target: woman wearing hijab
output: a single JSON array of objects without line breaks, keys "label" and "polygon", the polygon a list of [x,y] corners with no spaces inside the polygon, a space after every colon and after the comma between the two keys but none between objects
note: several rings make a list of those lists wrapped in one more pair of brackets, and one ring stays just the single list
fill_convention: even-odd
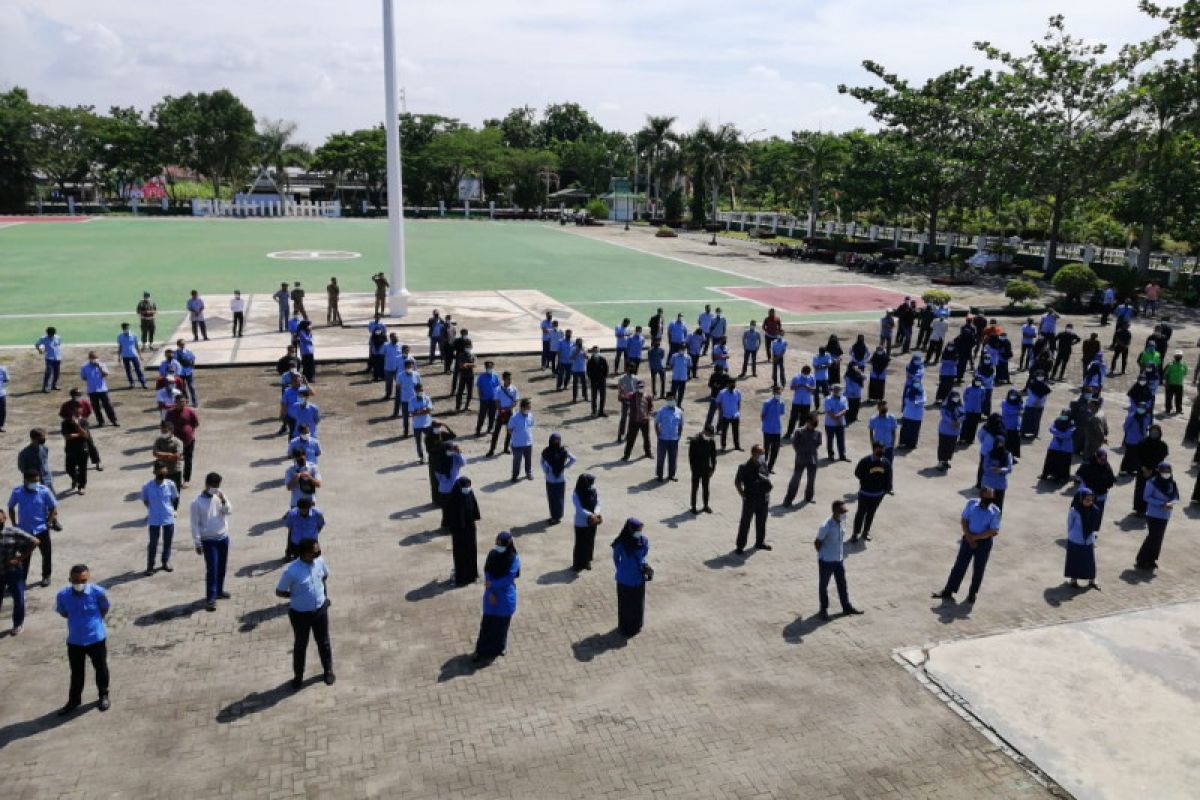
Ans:
[{"label": "woman wearing hijab", "polygon": [[960,443],[969,446],[974,442],[982,415],[984,391],[979,379],[973,379],[970,385],[965,388],[962,394],[964,416],[960,436]]},{"label": "woman wearing hijab", "polygon": [[484,565],[485,589],[483,599],[480,631],[473,659],[477,663],[489,663],[506,652],[509,626],[517,605],[517,594],[515,580],[520,576],[520,561],[510,531],[501,531],[497,536],[494,547],[489,552]]},{"label": "woman wearing hijab", "polygon": [[457,479],[447,501],[446,511],[451,532],[455,585],[460,587],[475,582],[478,577],[477,552],[477,530],[476,521],[481,518],[477,500],[473,492],[471,479],[464,476]]},{"label": "woman wearing hijab", "polygon": [[1096,534],[1101,524],[1102,512],[1095,504],[1095,496],[1093,490],[1086,486],[1081,486],[1077,492],[1068,512],[1067,523],[1067,540],[1065,566],[1065,575],[1073,588],[1079,588],[1078,580],[1088,580],[1088,589],[1100,589],[1095,580],[1096,572],[1095,549]]},{"label": "woman wearing hijab", "polygon": [[950,393],[957,379],[957,350],[955,344],[949,343],[943,351],[943,356],[938,369],[938,384],[935,393],[935,402],[941,404]]},{"label": "woman wearing hijab", "polygon": [[898,444],[900,449],[915,449],[918,444],[920,429],[922,424],[926,397],[923,386],[918,380],[907,386],[904,392],[901,423]]},{"label": "woman wearing hijab", "polygon": [[579,476],[572,497],[575,513],[574,518],[575,538],[571,570],[575,572],[590,570],[593,557],[596,528],[602,521],[598,493],[595,487],[595,477],[588,472]]},{"label": "woman wearing hijab", "polygon": [[990,453],[999,440],[1003,439],[1005,433],[1002,419],[1000,413],[994,413],[988,416],[976,437],[979,444],[979,462],[975,487],[977,489],[982,487],[982,478]]},{"label": "woman wearing hijab", "polygon": [[1172,468],[1169,462],[1163,461],[1157,465],[1153,478],[1147,481],[1143,495],[1146,506],[1147,534],[1137,554],[1135,564],[1137,570],[1152,571],[1157,568],[1157,560],[1160,554],[1165,531],[1175,503],[1180,499],[1178,487],[1172,476]]},{"label": "woman wearing hijab", "polygon": [[567,481],[566,470],[577,461],[575,457],[563,446],[560,434],[554,433],[550,436],[548,445],[541,453],[541,467],[545,476],[547,497],[549,506],[549,525],[555,525],[560,522],[564,514],[566,481]]},{"label": "woman wearing hijab", "polygon": [[[847,365],[843,396],[847,400],[848,408],[845,420],[847,425],[857,422],[862,400],[863,389],[866,379],[858,363],[852,362]],[[834,373],[831,366],[831,375]]]},{"label": "woman wearing hijab", "polygon": [[850,349],[850,355],[851,361],[860,365],[865,364],[867,359],[870,354],[870,349],[865,340],[865,335],[859,334]]},{"label": "woman wearing hijab", "polygon": [[1094,493],[1094,503],[1102,519],[1108,493],[1115,484],[1115,475],[1111,466],[1108,462],[1108,452],[1101,447],[1092,458],[1081,464],[1075,474],[1081,488],[1086,487]]},{"label": "woman wearing hijab", "polygon": [[876,347],[875,353],[871,356],[868,389],[868,401],[878,402],[884,399],[886,388],[887,370],[891,359],[884,347]]},{"label": "woman wearing hijab", "polygon": [[992,395],[996,377],[996,369],[990,357],[985,353],[980,356],[980,363],[973,376],[980,384],[984,391],[982,403],[982,413],[989,416],[992,412]]},{"label": "woman wearing hijab", "polygon": [[[459,476],[461,470],[465,465],[465,459],[462,455],[457,444],[452,441],[446,441],[441,449],[443,454],[442,458],[436,460],[434,474],[437,482],[438,504],[442,511],[441,527],[449,529],[450,523],[447,510],[449,499]],[[435,461],[431,450],[431,465]]]},{"label": "woman wearing hijab", "polygon": [[951,389],[941,408],[938,430],[937,469],[944,471],[948,470],[956,448],[961,431],[964,414],[958,390]]},{"label": "woman wearing hijab", "polygon": [[[1147,437],[1152,420],[1152,416],[1147,413],[1148,409],[1145,404],[1138,404],[1128,410],[1123,427],[1123,442],[1124,453],[1120,463],[1119,472],[1121,476],[1137,474],[1139,465],[1138,446]],[[1162,461],[1161,457],[1147,463],[1151,467]]]},{"label": "woman wearing hijab", "polygon": [[996,437],[986,457],[983,459],[980,482],[981,488],[991,488],[994,493],[994,504],[1002,510],[1009,477],[1013,468],[1013,457],[1008,450],[1005,437],[1001,435]]},{"label": "woman wearing hijab", "polygon": [[629,518],[612,544],[618,603],[618,627],[623,636],[630,637],[637,635],[642,629],[644,616],[646,569],[645,562],[649,547],[647,538],[642,534],[643,524],[635,518]]},{"label": "woman wearing hijab", "polygon": [[1073,440],[1075,428],[1069,415],[1064,411],[1052,424],[1048,432],[1051,438],[1046,454],[1042,471],[1038,479],[1047,481],[1064,482],[1069,478],[1074,445]]},{"label": "woman wearing hijab", "polygon": [[1045,373],[1039,372],[1033,372],[1025,387],[1025,405],[1021,420],[1020,432],[1022,436],[1038,438],[1040,432],[1041,420],[1048,397],[1052,390],[1047,381]]},{"label": "woman wearing hijab", "polygon": [[1008,450],[1015,459],[1019,459],[1021,454],[1021,425],[1024,408],[1024,400],[1020,391],[1011,388],[1001,403],[1001,414]]},{"label": "woman wearing hijab", "polygon": [[1169,447],[1163,439],[1161,428],[1158,424],[1151,424],[1145,437],[1135,448],[1135,458],[1137,465],[1134,498],[1134,511],[1139,517],[1146,514],[1146,505],[1144,494],[1146,483],[1154,474],[1156,465],[1166,461],[1169,454]]},{"label": "woman wearing hijab", "polygon": [[833,359],[829,367],[829,377],[830,385],[842,383],[841,366],[841,361],[844,355],[844,352],[837,334],[831,334],[825,346],[826,353]]}]

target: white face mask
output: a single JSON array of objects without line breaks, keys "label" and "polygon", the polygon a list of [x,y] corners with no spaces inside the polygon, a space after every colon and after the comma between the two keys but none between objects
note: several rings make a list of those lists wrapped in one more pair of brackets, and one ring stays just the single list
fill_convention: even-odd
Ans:
[{"label": "white face mask", "polygon": [[73,591],[77,593],[83,593],[87,587],[87,583],[73,583],[72,586]]},{"label": "white face mask", "polygon": [[464,495],[469,495],[472,493],[472,489],[469,487],[462,487],[460,492]]},{"label": "white face mask", "polygon": [[503,545],[496,545],[492,548],[494,552],[502,554],[502,553],[506,552],[506,547]]},{"label": "white face mask", "polygon": [[766,464],[767,459],[766,458],[765,454],[757,457],[757,462],[760,464]]},{"label": "white face mask", "polygon": [[24,487],[28,490],[34,490],[39,485],[35,482],[26,482]]},{"label": "white face mask", "polygon": [[1171,479],[1173,473],[1170,471],[1160,471],[1159,474],[1162,478],[1167,479]]}]

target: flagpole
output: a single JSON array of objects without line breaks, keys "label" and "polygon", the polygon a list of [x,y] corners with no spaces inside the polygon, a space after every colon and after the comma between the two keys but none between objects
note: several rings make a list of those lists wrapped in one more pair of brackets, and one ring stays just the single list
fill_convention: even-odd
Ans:
[{"label": "flagpole", "polygon": [[407,315],[410,296],[406,283],[405,242],[403,207],[401,148],[397,107],[394,13],[392,0],[383,0],[383,19],[385,75],[385,103],[386,123],[388,235],[390,272],[390,316],[402,317]]}]

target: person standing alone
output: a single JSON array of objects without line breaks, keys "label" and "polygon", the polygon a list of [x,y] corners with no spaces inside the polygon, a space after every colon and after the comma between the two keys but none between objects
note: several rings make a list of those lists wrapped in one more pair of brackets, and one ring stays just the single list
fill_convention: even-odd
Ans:
[{"label": "person standing alone", "polygon": [[832,502],[830,517],[822,524],[814,541],[814,545],[818,555],[818,591],[820,608],[818,615],[821,620],[829,620],[828,582],[831,577],[835,580],[840,604],[844,615],[860,615],[864,613],[852,605],[848,595],[844,566],[844,522],[847,515],[846,505],[840,500]]}]

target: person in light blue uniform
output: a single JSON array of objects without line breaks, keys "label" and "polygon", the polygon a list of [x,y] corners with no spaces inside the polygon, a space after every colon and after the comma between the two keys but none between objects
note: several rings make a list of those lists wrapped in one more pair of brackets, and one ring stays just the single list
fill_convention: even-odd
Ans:
[{"label": "person in light blue uniform", "polygon": [[987,456],[984,460],[980,487],[992,489],[994,500],[997,507],[1002,509],[1008,484],[1008,478],[1013,468],[1013,458],[1006,445],[1005,437],[1001,436],[996,438]]},{"label": "person in light blue uniform", "polygon": [[512,534],[508,531],[501,531],[497,536],[494,546],[486,558],[484,568],[485,586],[482,605],[482,619],[473,659],[476,664],[487,664],[506,654],[508,634],[512,618],[517,609],[517,591],[515,582],[520,575],[521,565]]},{"label": "person in light blue uniform", "polygon": [[1050,439],[1042,471],[1038,479],[1047,481],[1064,482],[1069,478],[1074,446],[1074,436],[1076,428],[1067,412],[1065,412],[1055,419],[1048,431]]},{"label": "person in light blue uniform", "polygon": [[1005,438],[1008,450],[1014,459],[1019,459],[1021,455],[1021,423],[1024,410],[1024,398],[1019,390],[1011,389],[1001,403],[1000,411],[1005,431]]},{"label": "person in light blue uniform", "polygon": [[477,419],[475,435],[479,436],[485,433],[483,426],[486,419],[487,426],[486,433],[491,434],[495,424],[497,413],[497,394],[502,381],[496,373],[494,361],[488,360],[484,363],[484,369],[476,379],[476,385],[478,392],[480,404]]},{"label": "person in light blue uniform", "polygon": [[1146,506],[1147,534],[1136,556],[1135,567],[1143,572],[1156,570],[1166,529],[1175,506],[1180,501],[1180,492],[1174,478],[1171,463],[1162,460],[1156,467],[1154,476],[1145,482],[1142,496]]},{"label": "person in light blue uniform", "polygon": [[923,385],[917,380],[908,385],[904,392],[901,425],[899,439],[899,446],[903,449],[915,449],[918,445],[920,430],[923,419],[926,397]]},{"label": "person in light blue uniform", "polygon": [[718,307],[715,311],[710,325],[707,331],[709,337],[709,341],[715,344],[719,340],[724,340],[727,336],[727,329],[728,321],[722,314],[722,310]]},{"label": "person in light blue uniform", "polygon": [[549,525],[556,525],[560,523],[564,515],[566,487],[567,483],[567,470],[576,463],[576,458],[562,443],[561,434],[553,433],[549,438],[548,445],[541,453],[540,466],[544,474],[549,511]]},{"label": "person in light blue uniform", "polygon": [[1087,366],[1084,373],[1083,386],[1088,387],[1093,387],[1102,391],[1107,374],[1107,367],[1102,353],[1098,353]]},{"label": "person in light blue uniform", "polygon": [[85,674],[86,661],[91,659],[99,696],[98,709],[103,712],[110,708],[109,688],[110,676],[107,659],[105,618],[111,607],[106,591],[100,586],[90,582],[90,571],[86,564],[76,564],[70,570],[70,585],[60,590],[55,597],[55,609],[67,622],[67,652],[70,669],[69,701],[58,711],[58,716],[67,716],[81,705]]},{"label": "person in light blue uniform", "polygon": [[389,342],[384,345],[382,354],[383,358],[384,390],[385,388],[384,400],[391,399],[398,374],[402,370],[405,359],[397,334],[393,332],[389,336]]},{"label": "person in light blue uniform", "polygon": [[688,334],[688,330],[686,322],[684,322],[682,314],[678,314],[675,321],[669,324],[667,328],[669,351],[672,354],[684,350]]},{"label": "person in light blue uniform", "polygon": [[561,391],[566,389],[571,380],[572,366],[572,357],[575,347],[572,330],[568,329],[564,333],[562,339],[557,342],[557,349],[558,355],[556,373],[556,390]]},{"label": "person in light blue uniform", "polygon": [[979,444],[979,462],[975,487],[977,489],[981,488],[984,469],[992,449],[1004,436],[1005,431],[1002,416],[998,413],[993,413],[988,416],[979,430],[976,438]]},{"label": "person in light blue uniform", "polygon": [[986,415],[992,413],[992,394],[995,386],[996,372],[994,364],[988,354],[981,354],[980,363],[974,374],[974,380],[979,381],[984,393],[981,404],[982,413]]},{"label": "person in light blue uniform", "polygon": [[816,383],[810,366],[806,365],[791,379],[790,386],[793,393],[792,398],[792,407],[786,435],[790,438],[799,424],[803,424],[811,413],[819,413],[819,408],[813,408],[814,400],[820,400],[815,397]]},{"label": "person in light blue uniform", "polygon": [[[678,407],[676,398],[672,397],[654,413],[654,422],[657,444],[656,477],[659,482],[666,480],[676,481],[678,450],[684,423],[684,412]],[[664,460],[666,462],[667,474],[664,478]]]},{"label": "person in light blue uniform", "polygon": [[718,430],[721,437],[721,451],[727,450],[727,437],[729,429],[732,428],[734,445],[734,450],[741,450],[740,443],[740,409],[742,396],[737,387],[737,379],[730,377],[727,382],[725,388],[721,390],[717,396],[717,405],[719,410],[718,425]]},{"label": "person in light blue uniform", "polygon": [[729,361],[729,352],[725,337],[719,339],[715,339],[711,351],[712,364],[714,369],[720,368],[728,373]]},{"label": "person in light blue uniform", "polygon": [[666,352],[658,339],[654,339],[648,352],[647,357],[651,380],[651,397],[664,398],[666,394]]},{"label": "person in light blue uniform", "polygon": [[711,310],[711,305],[706,304],[703,311],[698,315],[697,324],[697,328],[703,339],[702,348],[700,354],[707,354],[711,345],[711,337],[710,330],[714,316]]},{"label": "person in light blue uniform", "polygon": [[973,443],[983,411],[983,402],[985,394],[981,380],[973,379],[971,385],[966,388],[963,393],[963,408],[964,414],[960,442],[966,445]]},{"label": "person in light blue uniform", "polygon": [[773,474],[780,447],[783,425],[783,418],[787,412],[787,407],[782,398],[782,386],[773,386],[771,397],[763,403],[760,415],[763,438],[763,447],[767,460],[768,471]]},{"label": "person in light blue uniform", "polygon": [[700,328],[696,328],[688,337],[686,341],[686,350],[690,363],[690,376],[694,378],[698,377],[698,367],[700,358],[703,353],[707,352],[708,342],[704,334]]},{"label": "person in light blue uniform", "polygon": [[551,311],[545,311],[545,317],[539,324],[541,336],[542,347],[541,368],[545,369],[551,365],[551,331],[554,325],[553,314]]},{"label": "person in light blue uniform", "polygon": [[847,425],[857,422],[862,400],[865,385],[867,380],[858,363],[850,362],[847,366],[844,378],[844,388],[843,393],[848,405],[846,420]]},{"label": "person in light blue uniform", "polygon": [[52,390],[57,391],[61,368],[61,361],[62,343],[55,327],[47,327],[44,335],[35,341],[35,349],[44,359],[45,367],[42,385],[42,392],[46,393]]},{"label": "person in light blue uniform", "polygon": [[670,393],[678,405],[683,403],[687,384],[693,368],[693,361],[690,354],[682,350],[678,350],[670,356],[668,365],[671,372],[671,386]]},{"label": "person in light blue uniform", "polygon": [[[1147,405],[1140,403],[1129,408],[1123,427],[1123,445],[1124,451],[1119,470],[1120,475],[1135,475],[1140,467],[1137,452],[1138,446],[1146,437],[1154,418],[1148,411]],[[1154,465],[1146,465],[1147,469]]]},{"label": "person in light blue uniform", "polygon": [[945,346],[942,352],[942,358],[938,365],[938,384],[935,394],[935,403],[939,404],[945,401],[956,383],[957,375],[957,346],[952,342]]},{"label": "person in light blue uniform", "polygon": [[646,341],[642,333],[642,326],[636,326],[633,333],[628,337],[627,344],[627,363],[632,366],[634,375],[638,374],[643,357]]},{"label": "person in light blue uniform", "polygon": [[639,519],[629,518],[612,544],[617,594],[618,618],[618,628],[623,637],[632,637],[640,633],[644,623],[645,584],[651,574],[646,563],[649,547],[648,539],[642,533],[644,527]]},{"label": "person in light blue uniform", "polygon": [[183,380],[190,397],[192,407],[198,407],[198,400],[195,386],[194,369],[196,361],[196,354],[188,348],[184,339],[178,339],[175,359],[179,365],[179,375]]},{"label": "person in light blue uniform", "polygon": [[889,404],[884,400],[876,408],[876,414],[868,422],[869,447],[873,448],[877,443],[884,448],[884,456],[890,463],[894,463],[894,453],[899,425],[897,418],[889,412]]},{"label": "person in light blue uniform", "polygon": [[746,377],[748,368],[753,376],[757,376],[757,354],[763,338],[757,328],[756,320],[751,320],[748,328],[742,333],[743,359],[742,369],[739,377]]},{"label": "person in light blue uniform", "polygon": [[1097,506],[1093,490],[1082,484],[1077,490],[1068,513],[1066,555],[1064,572],[1072,588],[1079,588],[1078,580],[1087,580],[1089,589],[1099,589],[1095,581],[1096,573],[1095,548],[1096,535],[1102,520],[1102,509]]},{"label": "person in light blue uniform", "polygon": [[630,319],[625,317],[620,324],[614,327],[615,347],[615,353],[613,370],[616,374],[621,372],[621,362],[624,357],[628,364],[628,338],[630,334]]},{"label": "person in light blue uniform", "polygon": [[290,509],[284,517],[285,537],[285,548],[284,561],[289,562],[297,557],[300,543],[307,539],[317,540],[326,523],[322,510],[315,505],[311,497],[302,497],[297,502],[296,506]]},{"label": "person in light blue uniform", "polygon": [[403,368],[397,375],[392,413],[392,419],[402,415],[403,432],[401,438],[409,436],[410,417],[414,400],[422,389],[421,377],[416,367],[416,362],[412,359],[408,359],[403,363]]},{"label": "person in light blue uniform", "polygon": [[910,384],[923,382],[925,371],[924,361],[920,354],[914,354],[911,358],[909,363],[905,367],[906,376],[905,381],[906,388]]},{"label": "person in light blue uniform", "polygon": [[412,416],[412,430],[420,465],[425,463],[424,441],[425,433],[433,424],[433,405],[430,397],[418,382],[411,400],[407,402],[407,415]]},{"label": "person in light blue uniform", "polygon": [[169,572],[173,571],[171,564],[172,544],[180,495],[175,483],[167,478],[168,471],[166,467],[157,467],[153,479],[144,484],[141,490],[140,497],[147,510],[148,541],[146,575],[154,574],[159,541],[161,535],[162,545],[162,570]]},{"label": "person in light blue uniform", "polygon": [[831,388],[831,395],[825,400],[824,416],[827,456],[830,461],[834,460],[834,448],[835,442],[839,453],[838,460],[845,461],[851,460],[846,456],[845,441],[845,416],[848,411],[848,404],[842,396],[842,386],[834,384]]},{"label": "person in light blue uniform", "polygon": [[291,430],[296,430],[302,424],[307,425],[312,435],[318,436],[318,426],[321,419],[320,410],[316,404],[311,402],[309,390],[305,387],[300,390],[298,401],[289,406],[289,415],[294,422]]},{"label": "person in light blue uniform", "polygon": [[143,371],[139,351],[139,338],[129,330],[129,323],[121,323],[121,332],[117,337],[118,353],[125,371],[128,382],[128,388],[132,389],[134,385],[134,374],[143,389],[148,389]]},{"label": "person in light blue uniform", "polygon": [[1018,371],[1031,368],[1031,360],[1035,343],[1038,336],[1038,329],[1033,323],[1033,319],[1029,317],[1021,329],[1021,347],[1018,367]]},{"label": "person in light blue uniform", "polygon": [[944,471],[948,470],[957,446],[961,430],[964,413],[960,395],[957,390],[952,389],[941,406],[938,431],[937,469]]},{"label": "person in light blue uniform", "polygon": [[826,348],[822,346],[812,360],[812,366],[816,389],[816,399],[819,407],[819,399],[829,396],[830,392],[829,371],[834,360],[832,356],[828,354]]},{"label": "person in light blue uniform", "polygon": [[319,440],[312,435],[306,424],[297,427],[297,436],[289,440],[286,456],[290,457],[296,450],[301,450],[305,453],[307,462],[317,464],[323,452]]},{"label": "person in light blue uniform", "polygon": [[1031,376],[1025,387],[1025,407],[1022,415],[1020,432],[1022,436],[1037,438],[1040,433],[1041,420],[1047,401],[1052,389],[1046,379],[1045,372],[1035,371]]},{"label": "person in light blue uniform", "polygon": [[511,437],[511,448],[513,457],[511,481],[516,483],[523,462],[525,473],[527,480],[532,480],[532,453],[534,418],[531,412],[531,401],[527,398],[523,398],[519,401],[518,412],[510,417],[507,424]]},{"label": "person in light blue uniform", "polygon": [[953,603],[955,594],[959,589],[969,565],[973,567],[967,603],[974,604],[981,585],[992,548],[994,538],[998,535],[1001,522],[1001,509],[995,505],[992,489],[982,489],[978,499],[972,499],[967,502],[961,515],[961,535],[957,557],[943,590],[933,593],[934,598]]},{"label": "person in light blue uniform", "polygon": [[109,388],[107,384],[108,371],[106,365],[99,360],[98,354],[94,351],[88,351],[88,361],[80,368],[80,377],[86,382],[86,389],[98,422],[97,427],[103,427],[105,423],[105,413],[112,425],[118,426],[119,424],[109,397]]},{"label": "person in light blue uniform", "polygon": [[570,363],[572,394],[572,403],[578,402],[581,393],[583,402],[589,402],[587,370],[588,353],[586,349],[582,338],[577,338],[570,354]]},{"label": "person in light blue uniform", "polygon": [[770,354],[772,365],[772,382],[773,386],[786,386],[787,380],[785,361],[785,357],[788,346],[787,340],[782,336],[774,338],[771,343]]}]

